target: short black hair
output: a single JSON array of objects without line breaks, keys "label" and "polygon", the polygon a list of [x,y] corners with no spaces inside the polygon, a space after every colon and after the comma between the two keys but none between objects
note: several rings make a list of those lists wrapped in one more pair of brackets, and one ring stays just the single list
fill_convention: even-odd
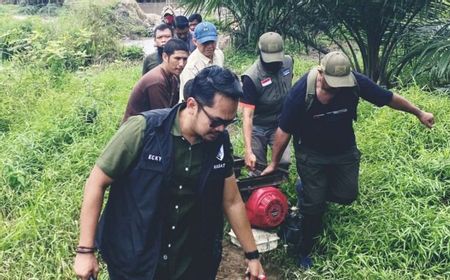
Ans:
[{"label": "short black hair", "polygon": [[184,51],[188,53],[189,55],[189,50],[185,42],[181,40],[176,38],[172,38],[164,45],[163,49],[163,53],[165,53],[169,56],[173,54],[176,51]]},{"label": "short black hair", "polygon": [[191,87],[189,88],[188,97],[192,97],[202,104],[209,107],[213,107],[214,98],[216,94],[220,94],[237,101],[243,97],[243,91],[238,78],[233,72],[228,69],[217,66],[209,66],[200,71],[194,79]]},{"label": "short black hair", "polygon": [[191,22],[195,20],[199,21],[198,22],[198,23],[202,22],[202,16],[200,14],[196,13],[192,14],[190,17],[189,15],[188,21]]},{"label": "short black hair", "polygon": [[194,79],[189,79],[191,80],[188,80],[185,84],[183,92],[183,96],[184,100],[186,100],[191,96],[193,83]]},{"label": "short black hair", "polygon": [[188,27],[189,25],[188,19],[184,16],[176,16],[174,22],[175,29],[176,28],[183,29]]},{"label": "short black hair", "polygon": [[171,29],[170,30],[172,34],[173,37],[173,34],[174,36],[172,27],[164,23],[163,23],[161,24],[160,24],[154,27],[153,34],[153,36],[156,36],[156,32],[158,31],[162,31],[167,29]]}]

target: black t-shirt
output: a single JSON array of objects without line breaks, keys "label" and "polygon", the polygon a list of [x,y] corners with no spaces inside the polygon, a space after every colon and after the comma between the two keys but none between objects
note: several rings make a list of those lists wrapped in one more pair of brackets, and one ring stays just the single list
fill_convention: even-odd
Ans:
[{"label": "black t-shirt", "polygon": [[[324,154],[338,154],[348,149],[356,144],[352,123],[358,100],[353,92],[350,88],[343,88],[329,104],[322,104],[315,98],[310,109],[306,112],[305,96],[307,85],[307,74],[295,83],[287,97],[280,118],[279,126],[284,132],[294,135],[294,145],[301,144],[308,148]],[[380,87],[368,78],[358,73],[354,72],[359,88],[359,97],[360,97],[380,107],[389,103],[392,99],[393,93]]]},{"label": "black t-shirt", "polygon": [[258,94],[255,86],[251,78],[246,75],[245,74],[242,78],[243,90],[243,97],[240,101],[247,104],[252,105],[256,105],[258,97]]}]

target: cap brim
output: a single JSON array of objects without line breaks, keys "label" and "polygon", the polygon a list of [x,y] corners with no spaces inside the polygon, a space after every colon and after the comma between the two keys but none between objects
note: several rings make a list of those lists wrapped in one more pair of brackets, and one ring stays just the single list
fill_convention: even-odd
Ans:
[{"label": "cap brim", "polygon": [[198,42],[202,44],[204,44],[204,43],[209,41],[213,41],[217,42],[217,36],[208,36],[204,37],[200,38],[202,39],[197,39]]},{"label": "cap brim", "polygon": [[275,53],[269,53],[261,51],[260,53],[263,61],[266,63],[277,62],[283,62],[284,58],[284,51],[279,52]]},{"label": "cap brim", "polygon": [[343,76],[338,76],[340,77],[335,76],[331,76],[324,73],[324,77],[327,84],[331,87],[337,88],[344,87],[352,87],[356,86],[356,82],[355,81],[351,75],[351,72],[349,75]]}]

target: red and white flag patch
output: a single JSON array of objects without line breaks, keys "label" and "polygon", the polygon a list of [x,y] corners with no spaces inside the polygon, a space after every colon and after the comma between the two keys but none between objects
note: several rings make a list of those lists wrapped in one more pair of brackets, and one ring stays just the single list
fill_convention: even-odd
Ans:
[{"label": "red and white flag patch", "polygon": [[261,81],[261,86],[264,87],[268,86],[268,85],[272,84],[272,81],[270,77],[269,77],[267,78],[266,78],[262,80]]}]

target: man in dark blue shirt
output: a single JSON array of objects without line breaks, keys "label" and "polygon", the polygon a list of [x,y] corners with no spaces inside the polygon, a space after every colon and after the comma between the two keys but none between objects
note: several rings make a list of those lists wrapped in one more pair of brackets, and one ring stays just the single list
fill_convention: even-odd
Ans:
[{"label": "man in dark blue shirt", "polygon": [[350,70],[350,61],[342,52],[331,52],[322,59],[321,65],[313,69],[296,83],[286,98],[275,137],[273,148],[272,162],[262,174],[270,173],[277,168],[281,157],[292,135],[294,136],[294,142],[297,170],[303,184],[302,194],[303,198],[300,208],[303,215],[302,229],[303,237],[299,247],[299,267],[308,268],[313,264],[309,257],[314,243],[314,239],[320,233],[322,225],[322,217],[326,209],[326,201],[349,205],[356,199],[358,192],[358,185],[360,153],[356,145],[355,136],[352,124],[356,117],[357,106],[360,97],[380,107],[386,105],[394,109],[404,111],[415,115],[426,127],[431,128],[434,123],[434,115],[421,110],[404,98],[380,87],[364,76]]}]

